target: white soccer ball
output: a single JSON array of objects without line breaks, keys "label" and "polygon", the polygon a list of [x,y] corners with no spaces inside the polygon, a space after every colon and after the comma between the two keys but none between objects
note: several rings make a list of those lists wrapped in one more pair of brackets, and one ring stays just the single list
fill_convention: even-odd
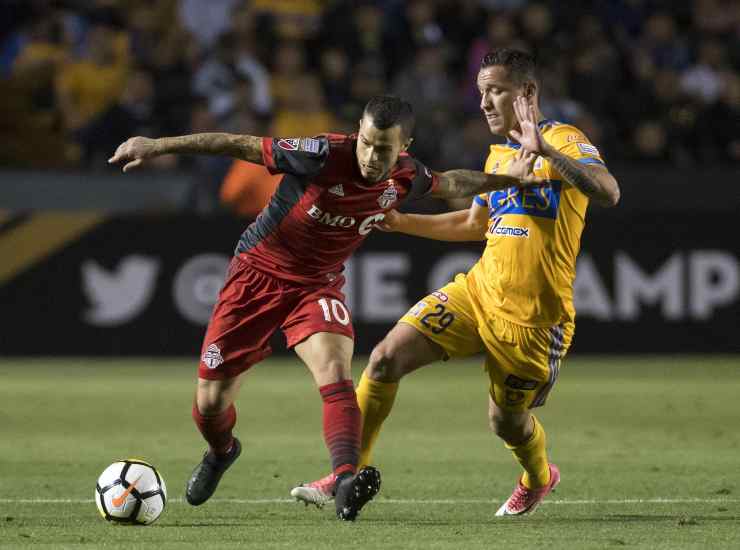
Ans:
[{"label": "white soccer ball", "polygon": [[153,523],[162,513],[165,507],[167,499],[167,492],[164,480],[153,465],[137,459],[127,459],[115,462],[106,468],[98,479],[95,491],[95,501],[99,511],[106,520],[119,523],[145,525]]}]

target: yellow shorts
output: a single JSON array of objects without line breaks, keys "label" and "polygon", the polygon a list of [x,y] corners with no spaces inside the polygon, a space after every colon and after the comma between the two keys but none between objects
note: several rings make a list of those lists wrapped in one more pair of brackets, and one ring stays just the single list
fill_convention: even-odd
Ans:
[{"label": "yellow shorts", "polygon": [[451,358],[468,356],[485,351],[486,357],[484,368],[488,374],[490,382],[489,391],[492,398],[499,407],[512,411],[522,411],[543,405],[557,378],[562,360],[571,342],[574,331],[573,322],[547,327],[535,328],[519,325],[490,313],[484,315],[480,306],[469,291],[464,274],[458,274],[454,281],[425,297],[410,309],[399,321],[411,325],[443,348],[446,354]]}]

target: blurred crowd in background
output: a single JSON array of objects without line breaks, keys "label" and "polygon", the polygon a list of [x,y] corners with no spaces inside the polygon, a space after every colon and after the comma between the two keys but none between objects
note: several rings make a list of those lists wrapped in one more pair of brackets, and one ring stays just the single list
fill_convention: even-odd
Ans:
[{"label": "blurred crowd in background", "polygon": [[[374,94],[395,93],[412,102],[418,118],[413,153],[435,169],[480,168],[493,140],[481,116],[475,78],[483,53],[495,47],[519,47],[536,53],[540,67],[542,110],[546,117],[576,124],[602,151],[608,162],[660,162],[681,166],[698,163],[731,163],[740,161],[740,2],[734,0],[653,1],[649,0],[554,1],[502,0],[381,0],[377,1],[273,0],[4,0],[0,5],[0,166],[106,170],[106,160],[120,142],[133,135],[155,136],[214,131],[286,136],[355,131],[365,101]],[[186,169],[198,172],[223,194],[243,192],[229,183],[266,178],[263,172],[245,163],[235,165],[224,159],[163,157],[151,165],[154,170]]]}]

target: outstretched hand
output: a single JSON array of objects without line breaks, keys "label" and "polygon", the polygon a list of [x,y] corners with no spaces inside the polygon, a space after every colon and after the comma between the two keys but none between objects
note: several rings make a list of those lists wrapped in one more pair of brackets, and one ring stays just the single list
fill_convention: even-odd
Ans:
[{"label": "outstretched hand", "polygon": [[138,136],[129,139],[120,145],[114,154],[108,161],[109,164],[124,163],[123,173],[141,165],[146,158],[157,156],[156,144],[156,140],[144,137]]},{"label": "outstretched hand", "polygon": [[520,131],[512,129],[510,132],[511,137],[521,144],[522,148],[529,152],[541,156],[545,156],[548,152],[548,146],[541,134],[537,124],[535,107],[524,96],[519,96],[514,100],[513,105],[515,115],[520,127]]}]

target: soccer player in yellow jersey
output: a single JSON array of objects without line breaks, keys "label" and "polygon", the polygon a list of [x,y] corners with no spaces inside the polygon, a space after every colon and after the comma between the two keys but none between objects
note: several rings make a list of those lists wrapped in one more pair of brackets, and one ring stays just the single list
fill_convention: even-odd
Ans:
[{"label": "soccer player in yellow jersey", "polygon": [[[364,419],[360,462],[367,465],[382,424],[392,407],[401,377],[438,360],[485,352],[485,369],[489,378],[489,424],[525,470],[513,493],[495,514],[499,516],[529,514],[560,481],[559,469],[547,459],[544,429],[530,410],[543,405],[557,378],[560,366],[573,337],[575,316],[572,293],[577,255],[589,200],[608,207],[619,202],[619,188],[596,147],[575,126],[544,119],[538,108],[538,86],[533,56],[521,51],[501,49],[485,55],[477,79],[483,113],[493,134],[508,138],[505,144],[492,146],[484,171],[515,174],[524,167],[546,180],[545,184],[501,190],[475,197],[470,209],[438,215],[388,214],[385,229],[445,241],[487,240],[485,252],[471,270],[418,302],[374,349],[356,392]],[[293,497],[320,505],[331,497],[327,490],[329,478],[293,489]]]}]

